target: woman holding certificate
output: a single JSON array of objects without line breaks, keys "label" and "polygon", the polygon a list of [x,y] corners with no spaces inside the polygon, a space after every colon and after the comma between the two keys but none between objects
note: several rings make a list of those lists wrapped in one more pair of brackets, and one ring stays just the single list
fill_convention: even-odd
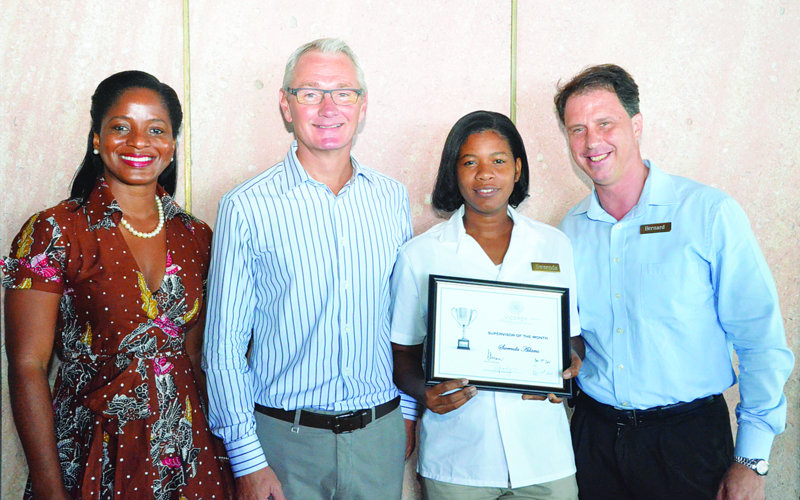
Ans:
[{"label": "woman holding certificate", "polygon": [[[527,197],[529,173],[524,144],[513,123],[504,114],[477,110],[459,119],[447,137],[432,198],[433,206],[439,211],[452,213],[450,218],[411,240],[401,250],[392,277],[393,308],[391,333],[395,362],[395,381],[400,388],[425,406],[421,427],[418,471],[423,478],[423,493],[427,499],[495,499],[512,495],[516,498],[576,499],[577,495],[574,460],[566,414],[559,398],[477,389],[464,379],[449,380],[427,388],[421,362],[428,318],[428,283],[430,274],[464,278],[568,288],[572,292],[575,285],[571,247],[568,238],[557,229],[521,215],[514,209]],[[570,333],[574,342],[580,333],[574,292],[570,293]],[[563,374],[564,379],[577,377],[582,362],[573,350],[571,366]],[[453,318],[463,327],[480,310],[458,316],[461,308],[454,308]],[[488,360],[502,359],[502,352],[488,351]],[[470,349],[460,343],[457,349]],[[511,348],[504,343],[499,349]]]}]

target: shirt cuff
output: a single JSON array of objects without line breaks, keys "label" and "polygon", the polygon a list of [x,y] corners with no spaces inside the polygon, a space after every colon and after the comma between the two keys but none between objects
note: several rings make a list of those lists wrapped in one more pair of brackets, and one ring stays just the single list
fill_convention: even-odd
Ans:
[{"label": "shirt cuff", "polygon": [[255,472],[268,466],[267,462],[257,435],[254,434],[229,443],[225,443],[226,449],[232,469],[234,477],[240,477]]},{"label": "shirt cuff", "polygon": [[734,455],[752,459],[761,459],[768,460],[775,435],[771,432],[762,430],[756,426],[743,421],[739,426],[737,435]]},{"label": "shirt cuff", "polygon": [[417,421],[419,410],[419,405],[415,399],[409,395],[401,391],[400,392],[401,399],[400,404],[401,412],[405,420]]}]

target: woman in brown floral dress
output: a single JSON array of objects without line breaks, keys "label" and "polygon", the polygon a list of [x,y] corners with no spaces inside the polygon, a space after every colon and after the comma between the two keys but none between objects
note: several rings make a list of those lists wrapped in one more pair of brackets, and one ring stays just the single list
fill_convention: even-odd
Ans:
[{"label": "woman in brown floral dress", "polygon": [[[129,71],[113,75],[100,83],[92,99],[92,124],[85,158],[73,182],[71,198],[30,218],[13,242],[10,256],[0,261],[4,272],[7,353],[9,361],[9,385],[14,417],[31,473],[25,498],[106,498],[205,499],[231,497],[233,483],[223,449],[208,430],[201,393],[204,382],[199,365],[204,317],[204,289],[209,263],[211,231],[206,224],[183,211],[172,199],[176,185],[175,143],[183,114],[175,91],[145,72]],[[52,398],[48,384],[47,366],[54,347],[62,361]]]}]

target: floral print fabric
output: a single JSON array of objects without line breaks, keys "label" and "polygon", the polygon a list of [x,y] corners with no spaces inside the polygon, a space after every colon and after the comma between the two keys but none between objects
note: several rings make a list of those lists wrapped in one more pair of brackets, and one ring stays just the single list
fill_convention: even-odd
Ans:
[{"label": "floral print fabric", "polygon": [[41,290],[61,294],[56,335],[56,350],[62,362],[56,382],[53,401],[57,447],[64,483],[73,498],[148,498],[163,499],[228,498],[232,491],[232,479],[221,443],[210,435],[189,358],[184,350],[184,335],[196,324],[203,311],[204,289],[209,263],[211,231],[206,224],[186,214],[164,191],[159,192],[164,207],[167,238],[166,272],[158,290],[151,291],[117,226],[122,214],[107,185],[100,179],[84,207],[71,199],[31,217],[15,239],[10,256],[0,261],[4,274],[3,287]]}]

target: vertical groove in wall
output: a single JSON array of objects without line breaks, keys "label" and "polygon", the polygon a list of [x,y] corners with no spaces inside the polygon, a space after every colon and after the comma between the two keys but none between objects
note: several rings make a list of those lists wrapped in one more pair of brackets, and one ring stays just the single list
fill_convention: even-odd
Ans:
[{"label": "vertical groove in wall", "polygon": [[511,36],[510,59],[510,118],[516,125],[516,113],[517,107],[516,103],[517,93],[517,0],[512,0],[511,5]]},{"label": "vertical groove in wall", "polygon": [[183,0],[183,69],[184,91],[184,103],[183,110],[184,114],[183,129],[184,159],[184,168],[185,210],[191,214],[192,208],[192,174],[191,137],[191,78],[190,55],[190,43],[189,0]]}]

